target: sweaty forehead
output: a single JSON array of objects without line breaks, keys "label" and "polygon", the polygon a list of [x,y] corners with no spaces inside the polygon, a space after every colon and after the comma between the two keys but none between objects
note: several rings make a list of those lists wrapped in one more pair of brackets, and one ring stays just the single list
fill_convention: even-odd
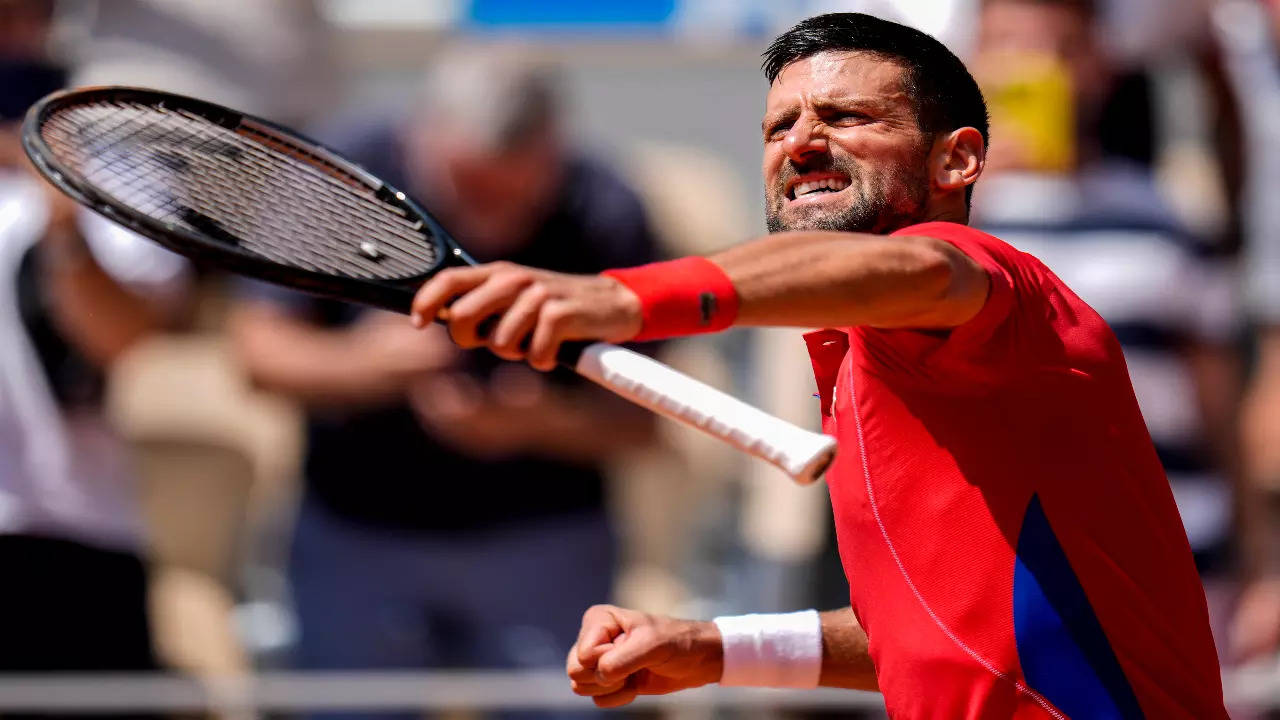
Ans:
[{"label": "sweaty forehead", "polygon": [[816,100],[834,100],[855,98],[889,105],[910,103],[904,88],[905,67],[896,60],[865,51],[826,51],[798,60],[785,66],[770,87],[766,101],[767,108],[771,109],[800,102]]}]

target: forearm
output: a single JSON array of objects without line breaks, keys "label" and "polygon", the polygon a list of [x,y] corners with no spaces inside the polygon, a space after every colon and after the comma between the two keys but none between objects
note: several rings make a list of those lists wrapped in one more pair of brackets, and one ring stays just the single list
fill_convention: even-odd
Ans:
[{"label": "forearm", "polygon": [[1188,349],[1187,356],[1195,382],[1198,407],[1207,442],[1215,464],[1227,476],[1233,478],[1241,476],[1240,418],[1242,387],[1242,364],[1233,350],[1224,346],[1197,345]]},{"label": "forearm", "polygon": [[951,244],[930,238],[892,237],[831,232],[776,233],[710,257],[731,279],[739,299],[737,325],[760,326],[843,327],[858,325],[885,327],[950,327],[960,324],[977,312],[985,300],[989,282],[985,271]]},{"label": "forearm", "polygon": [[80,239],[63,239],[56,245],[48,239],[40,247],[40,266],[53,321],[71,344],[95,364],[104,367],[109,365],[138,340],[160,328],[162,314],[150,301],[122,286],[97,263]]},{"label": "forearm", "polygon": [[823,636],[823,656],[819,684],[826,687],[878,691],[878,686],[874,665],[870,657],[867,636],[850,607],[820,613]]},{"label": "forearm", "polygon": [[1241,481],[1238,526],[1242,541],[1247,572],[1254,576],[1280,577],[1280,501],[1280,446],[1275,441],[1280,435],[1280,329],[1269,329],[1263,332],[1259,340],[1259,359],[1243,405],[1241,421]]},{"label": "forearm", "polygon": [[540,453],[567,460],[590,462],[606,460],[625,450],[641,447],[653,442],[655,433],[655,415],[615,395],[593,387],[572,391],[555,391],[548,401],[548,412],[531,411],[530,416],[538,420],[529,424],[531,436],[529,446]]},{"label": "forearm", "polygon": [[233,311],[229,324],[230,332],[241,361],[254,384],[262,389],[314,406],[374,404],[398,397],[405,392],[410,378],[371,370],[368,349],[351,338],[348,330],[321,329],[288,316],[285,312],[259,304],[251,304]]},{"label": "forearm", "polygon": [[[1206,441],[1216,470],[1230,486],[1233,505],[1233,529],[1246,565],[1258,557],[1248,549],[1261,541],[1256,536],[1259,524],[1268,522],[1258,513],[1265,510],[1265,497],[1255,498],[1243,468],[1241,425],[1242,368],[1240,360],[1230,345],[1195,342],[1186,347],[1185,356],[1195,381],[1197,403]],[[1245,568],[1251,574],[1257,568]]]}]

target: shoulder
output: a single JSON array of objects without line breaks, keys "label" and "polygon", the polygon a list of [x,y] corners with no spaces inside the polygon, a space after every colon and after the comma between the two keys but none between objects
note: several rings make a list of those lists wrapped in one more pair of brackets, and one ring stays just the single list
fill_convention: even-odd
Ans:
[{"label": "shoulder", "polygon": [[974,318],[952,331],[952,345],[984,345],[1003,335],[1017,357],[1036,356],[1038,365],[1085,364],[1093,365],[1112,356],[1114,348],[1110,333],[1102,319],[1039,259],[1016,248],[992,234],[954,223],[929,223],[901,229],[895,235],[930,237],[951,243],[981,266],[991,278],[987,302]]},{"label": "shoulder", "polygon": [[1021,251],[994,235],[962,224],[947,222],[929,222],[911,226],[895,231],[890,235],[926,237],[946,242],[956,247],[994,276],[1007,276],[1016,271],[1029,271],[1037,275],[1044,266],[1033,256]]},{"label": "shoulder", "polygon": [[572,234],[580,237],[588,250],[598,255],[605,266],[613,267],[646,263],[658,258],[658,244],[643,202],[638,193],[611,168],[598,160],[576,157],[567,161],[561,195],[555,216],[572,227]]}]

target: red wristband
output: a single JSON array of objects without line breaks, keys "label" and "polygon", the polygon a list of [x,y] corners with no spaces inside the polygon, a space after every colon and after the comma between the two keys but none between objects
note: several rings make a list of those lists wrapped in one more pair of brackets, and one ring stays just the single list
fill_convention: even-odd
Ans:
[{"label": "red wristband", "polygon": [[601,274],[617,279],[637,294],[642,304],[643,327],[634,340],[641,341],[721,331],[732,325],[738,314],[739,299],[731,281],[721,268],[706,258],[694,256],[670,261],[650,264],[633,268],[609,270]]}]

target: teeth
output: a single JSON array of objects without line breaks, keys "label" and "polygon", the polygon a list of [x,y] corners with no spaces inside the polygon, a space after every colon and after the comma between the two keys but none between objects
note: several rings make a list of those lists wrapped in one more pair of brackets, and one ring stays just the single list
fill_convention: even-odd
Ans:
[{"label": "teeth", "polygon": [[802,182],[793,187],[793,195],[797,198],[821,190],[839,191],[847,188],[850,184],[848,180],[841,178],[826,178],[821,180]]}]

